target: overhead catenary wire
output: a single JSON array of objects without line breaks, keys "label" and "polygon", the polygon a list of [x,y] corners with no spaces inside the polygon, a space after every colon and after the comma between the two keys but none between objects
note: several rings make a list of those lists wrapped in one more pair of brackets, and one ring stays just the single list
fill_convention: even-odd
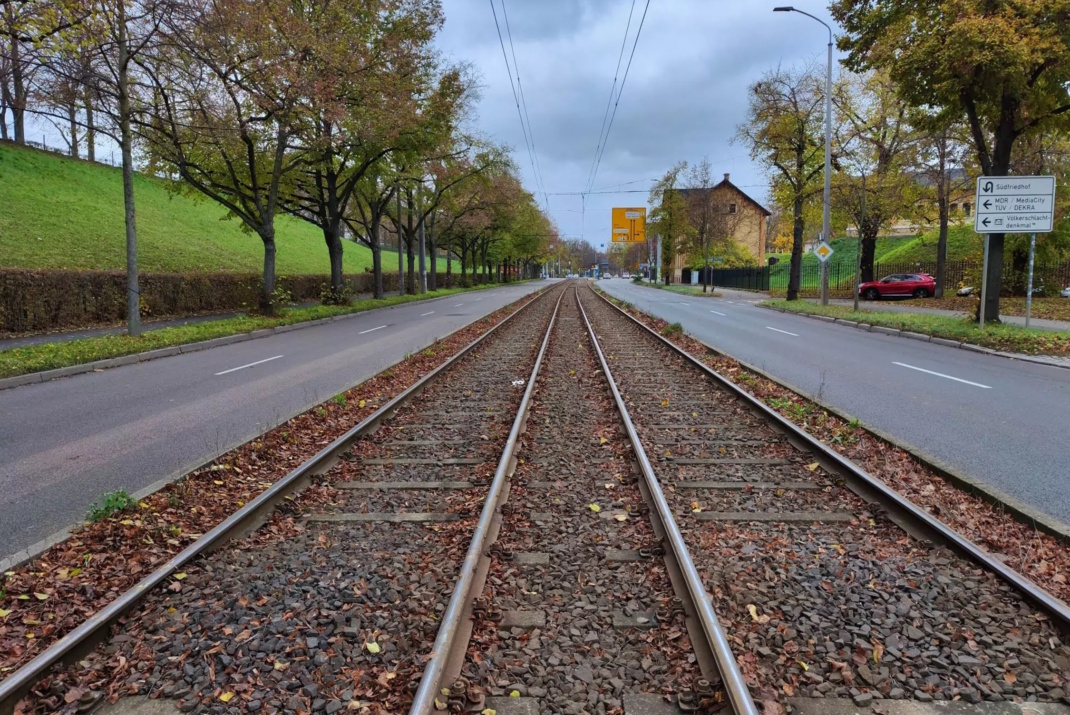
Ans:
[{"label": "overhead catenary wire", "polygon": [[596,162],[589,186],[593,186],[606,147],[615,118],[619,104],[631,67],[650,4],[650,0],[647,0],[637,31],[621,83],[606,130]]},{"label": "overhead catenary wire", "polygon": [[[529,155],[529,160],[536,183],[537,191],[540,184],[533,148],[529,136],[528,127],[521,106],[520,97],[513,79],[513,69],[510,64],[509,57],[501,31],[494,0],[489,0],[506,67],[507,73],[520,121],[526,148]],[[504,0],[503,1],[503,12],[504,14]]]},{"label": "overhead catenary wire", "polygon": [[548,201],[532,125],[526,104],[526,100],[521,81],[521,77],[510,27],[505,0],[501,0],[504,20],[506,25],[508,38],[513,61],[513,68],[516,74],[517,88],[523,112],[523,118],[527,125],[527,133],[530,140],[532,153],[534,160],[535,175],[537,190],[543,194],[546,211],[549,213]]}]

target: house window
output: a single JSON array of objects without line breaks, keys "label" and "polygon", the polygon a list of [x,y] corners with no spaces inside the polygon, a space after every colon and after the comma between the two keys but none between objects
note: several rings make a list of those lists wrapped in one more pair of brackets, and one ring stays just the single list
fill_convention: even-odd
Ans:
[{"label": "house window", "polygon": [[737,212],[737,204],[735,203],[730,203],[729,208],[729,214],[736,214]]},{"label": "house window", "polygon": [[965,202],[964,204],[963,202],[963,210],[966,217],[969,217],[971,214],[971,205],[969,202]]}]

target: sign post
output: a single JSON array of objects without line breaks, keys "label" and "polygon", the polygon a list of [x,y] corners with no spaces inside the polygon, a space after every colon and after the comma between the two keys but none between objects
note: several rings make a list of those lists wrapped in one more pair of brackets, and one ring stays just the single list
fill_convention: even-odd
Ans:
[{"label": "sign post", "polygon": [[988,233],[1031,233],[1030,264],[1027,291],[1027,327],[1031,308],[1033,261],[1036,233],[1052,232],[1055,202],[1055,176],[1010,176],[1005,177],[978,177],[976,189],[975,218],[975,231],[984,235],[984,254],[979,327],[984,328],[985,301],[987,296],[987,282],[989,255],[988,246]]},{"label": "sign post", "polygon": [[1030,241],[1029,266],[1028,271],[1027,296],[1025,322],[1025,327],[1028,328],[1030,323],[1031,308],[1033,293],[1033,282],[1034,262],[1036,238],[1036,233],[1032,233]]},{"label": "sign post", "polygon": [[612,210],[612,234],[611,239],[613,243],[642,243],[646,241],[645,229],[646,207],[621,208],[615,206]]}]

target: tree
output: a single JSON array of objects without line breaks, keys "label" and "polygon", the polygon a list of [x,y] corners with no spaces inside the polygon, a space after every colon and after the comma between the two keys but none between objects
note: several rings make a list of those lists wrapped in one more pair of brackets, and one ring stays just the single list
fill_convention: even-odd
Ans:
[{"label": "tree", "polygon": [[289,52],[281,38],[302,35],[301,16],[288,11],[289,4],[274,0],[258,3],[255,8],[240,0],[201,0],[194,5],[186,4],[169,15],[160,48],[143,62],[153,84],[151,113],[142,130],[152,160],[178,173],[186,190],[199,193],[218,203],[262,240],[264,255],[260,304],[264,313],[273,313],[278,301],[275,291],[275,219],[285,178],[304,160],[301,152],[289,150],[295,130],[298,99],[307,95],[307,81],[299,57]]},{"label": "tree", "polygon": [[752,158],[762,163],[773,179],[773,195],[786,203],[793,216],[793,236],[787,300],[797,300],[799,291],[805,226],[804,211],[808,200],[822,190],[823,153],[824,81],[812,63],[798,70],[778,68],[765,73],[760,81],[751,86],[746,120],[737,129],[736,140],[748,146]]},{"label": "tree", "polygon": [[971,182],[971,173],[968,169],[969,141],[964,125],[946,112],[927,112],[915,109],[912,121],[918,132],[914,172],[923,189],[917,213],[931,223],[932,217],[925,208],[935,205],[938,230],[937,255],[937,274],[935,278],[935,297],[943,297],[946,285],[947,243],[950,218],[950,199],[956,193],[966,188]]},{"label": "tree", "polygon": [[[834,91],[834,100],[840,119],[838,127],[838,162],[847,170],[838,177],[839,192],[848,196],[844,206],[858,230],[860,241],[860,268],[862,281],[873,281],[876,239],[887,223],[908,213],[916,202],[916,182],[909,172],[916,137],[909,121],[909,108],[886,73],[874,71],[863,75],[848,75],[842,78]],[[854,200],[863,189],[867,197],[865,202]],[[864,215],[859,209],[865,205]]]},{"label": "tree", "polygon": [[684,173],[687,169],[687,161],[681,161],[668,170],[655,184],[650,191],[648,199],[649,210],[647,224],[647,233],[660,235],[663,281],[669,284],[672,274],[672,265],[675,259],[678,244],[688,234],[687,205],[681,191]]},{"label": "tree", "polygon": [[[1006,0],[837,0],[830,6],[834,17],[846,31],[838,43],[848,54],[844,62],[854,70],[885,69],[911,106],[951,110],[964,116],[981,171],[987,176],[1008,176],[1016,141],[1066,123],[1070,105],[1070,0],[1031,0],[1023,3]],[[1005,239],[1003,234],[989,235],[989,262],[984,319],[998,322]]]},{"label": "tree", "polygon": [[332,267],[328,302],[341,302],[347,299],[342,271],[343,237],[347,208],[359,182],[375,164],[396,151],[401,152],[419,145],[424,131],[422,111],[441,102],[431,94],[454,91],[447,72],[440,84],[432,40],[443,19],[436,0],[310,0],[300,6],[310,30],[288,49],[299,56],[312,81],[309,94],[304,100],[298,142],[307,158],[294,177],[294,190],[281,198],[284,210],[317,226],[322,231]]}]

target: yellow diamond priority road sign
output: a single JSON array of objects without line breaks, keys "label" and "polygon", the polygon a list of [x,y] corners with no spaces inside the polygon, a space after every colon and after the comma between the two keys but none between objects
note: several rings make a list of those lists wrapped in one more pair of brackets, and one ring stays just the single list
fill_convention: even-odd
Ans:
[{"label": "yellow diamond priority road sign", "polygon": [[822,241],[814,251],[819,260],[824,263],[829,259],[834,252],[830,245],[826,242]]},{"label": "yellow diamond priority road sign", "polygon": [[645,227],[646,211],[645,207],[627,208],[613,207],[612,212],[612,243],[640,243],[645,242]]}]

